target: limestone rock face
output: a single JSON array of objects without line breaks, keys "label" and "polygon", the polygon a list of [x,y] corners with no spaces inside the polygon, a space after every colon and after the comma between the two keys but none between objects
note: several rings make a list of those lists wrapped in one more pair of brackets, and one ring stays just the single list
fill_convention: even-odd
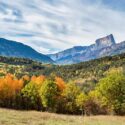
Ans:
[{"label": "limestone rock face", "polygon": [[96,40],[96,47],[99,49],[104,48],[110,46],[115,45],[115,41],[113,35],[111,34],[107,36]]},{"label": "limestone rock face", "polygon": [[52,59],[58,64],[72,64],[86,61],[102,57],[106,56],[110,56],[118,54],[125,52],[125,42],[123,42],[116,44],[115,40],[112,34],[109,35],[102,38],[97,39],[95,42],[96,43],[89,46],[77,46],[63,51],[55,54],[53,54],[47,55]]}]

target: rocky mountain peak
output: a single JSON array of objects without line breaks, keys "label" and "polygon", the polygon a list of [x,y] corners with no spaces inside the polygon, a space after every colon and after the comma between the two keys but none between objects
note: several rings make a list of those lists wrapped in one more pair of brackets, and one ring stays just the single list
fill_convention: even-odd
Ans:
[{"label": "rocky mountain peak", "polygon": [[112,34],[109,35],[101,38],[100,38],[95,41],[95,42],[96,43],[89,46],[76,46],[72,48],[68,49],[58,53],[49,55],[50,58],[54,60],[57,64],[72,64],[86,61],[94,59],[99,58],[106,56],[110,56],[119,54],[125,52],[125,42],[117,43],[119,44],[115,43],[115,40]]},{"label": "rocky mountain peak", "polygon": [[101,48],[103,48],[114,45],[115,44],[115,40],[112,34],[109,35],[105,37],[101,38],[100,38],[96,40],[96,47],[100,49]]}]

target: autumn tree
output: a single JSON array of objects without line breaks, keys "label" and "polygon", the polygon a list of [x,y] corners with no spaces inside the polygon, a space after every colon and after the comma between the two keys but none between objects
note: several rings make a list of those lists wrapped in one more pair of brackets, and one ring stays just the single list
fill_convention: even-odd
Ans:
[{"label": "autumn tree", "polygon": [[45,110],[52,111],[53,110],[54,112],[54,107],[56,103],[57,96],[58,94],[57,93],[58,89],[57,91],[57,86],[55,82],[52,80],[46,80],[42,85],[40,91],[39,90],[41,98],[43,106],[47,109]]},{"label": "autumn tree", "polygon": [[42,84],[45,80],[45,76],[43,75],[39,75],[41,76],[32,76],[31,81],[32,82],[33,82],[39,85],[40,84]]},{"label": "autumn tree", "polygon": [[125,112],[125,75],[121,72],[123,71],[115,70],[117,71],[113,71],[109,73],[108,74],[105,78],[101,79],[97,88],[96,88],[101,95],[102,95],[102,99],[103,105],[107,105],[108,109],[113,112],[117,114],[124,114]]},{"label": "autumn tree", "polygon": [[37,85],[36,84],[36,83],[31,82],[27,84],[21,91],[22,102],[21,102],[22,104],[22,108],[25,109],[32,109],[41,110],[42,108],[41,99],[39,93],[39,89]]},{"label": "autumn tree", "polygon": [[22,75],[22,80],[24,81],[24,85],[28,84],[30,81],[30,77],[28,75],[24,75],[23,77]]},{"label": "autumn tree", "polygon": [[62,96],[63,94],[63,96],[66,100],[65,107],[67,111],[67,112],[72,113],[73,113],[77,112],[77,108],[76,101],[77,96],[80,94],[80,88],[76,85],[74,84],[76,83],[71,83],[73,82],[69,83],[66,85],[65,91],[64,89]]},{"label": "autumn tree", "polygon": [[76,104],[81,111],[83,116],[84,112],[85,114],[85,107],[86,103],[88,100],[88,96],[83,93],[80,93],[76,98]]},{"label": "autumn tree", "polygon": [[4,77],[1,77],[0,80],[0,101],[1,105],[9,106],[14,104],[13,103],[15,100],[16,95],[20,92],[23,86],[23,81],[24,80],[20,79],[15,78],[12,74],[8,74]]},{"label": "autumn tree", "polygon": [[56,76],[55,79],[55,81],[60,92],[61,90],[61,92],[65,89],[66,85],[66,84],[62,78]]}]

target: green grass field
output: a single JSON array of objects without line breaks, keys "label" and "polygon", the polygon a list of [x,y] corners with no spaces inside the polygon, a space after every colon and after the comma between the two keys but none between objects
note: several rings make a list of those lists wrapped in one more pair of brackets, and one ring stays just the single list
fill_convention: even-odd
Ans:
[{"label": "green grass field", "polygon": [[55,114],[32,111],[18,111],[6,109],[0,109],[0,125],[125,125],[125,117],[109,116],[99,116],[85,117],[77,116],[59,115]]}]

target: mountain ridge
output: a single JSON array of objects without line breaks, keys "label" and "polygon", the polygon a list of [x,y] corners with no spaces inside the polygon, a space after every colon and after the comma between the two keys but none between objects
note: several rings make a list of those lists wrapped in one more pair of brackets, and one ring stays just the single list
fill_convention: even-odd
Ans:
[{"label": "mountain ridge", "polygon": [[65,50],[55,54],[53,54],[47,55],[52,59],[58,64],[73,64],[81,62],[88,61],[93,59],[100,58],[106,56],[111,56],[117,54],[119,54],[125,52],[125,43],[124,41],[120,43],[116,43],[113,35],[111,34],[109,35],[108,35],[104,37],[100,38],[95,41],[95,44],[93,44],[89,46],[76,46],[72,48]]},{"label": "mountain ridge", "polygon": [[1,56],[14,57],[18,57],[31,59],[45,63],[53,63],[54,61],[47,56],[38,52],[31,47],[22,43],[11,40],[8,40],[4,38],[0,38],[0,54]]},{"label": "mountain ridge", "polygon": [[72,48],[67,49],[63,51],[59,52],[55,54],[53,54],[45,55],[38,52],[31,47],[22,43],[11,40],[8,40],[4,38],[0,38],[0,54],[1,56],[16,57],[26,58],[38,61],[45,63],[49,63],[64,64],[73,64],[82,62],[107,56],[110,56],[123,53],[125,52],[125,41],[124,41],[120,43],[116,43],[113,35],[111,34],[104,37],[100,38],[95,41],[95,44],[91,44],[90,46],[75,46]]}]

